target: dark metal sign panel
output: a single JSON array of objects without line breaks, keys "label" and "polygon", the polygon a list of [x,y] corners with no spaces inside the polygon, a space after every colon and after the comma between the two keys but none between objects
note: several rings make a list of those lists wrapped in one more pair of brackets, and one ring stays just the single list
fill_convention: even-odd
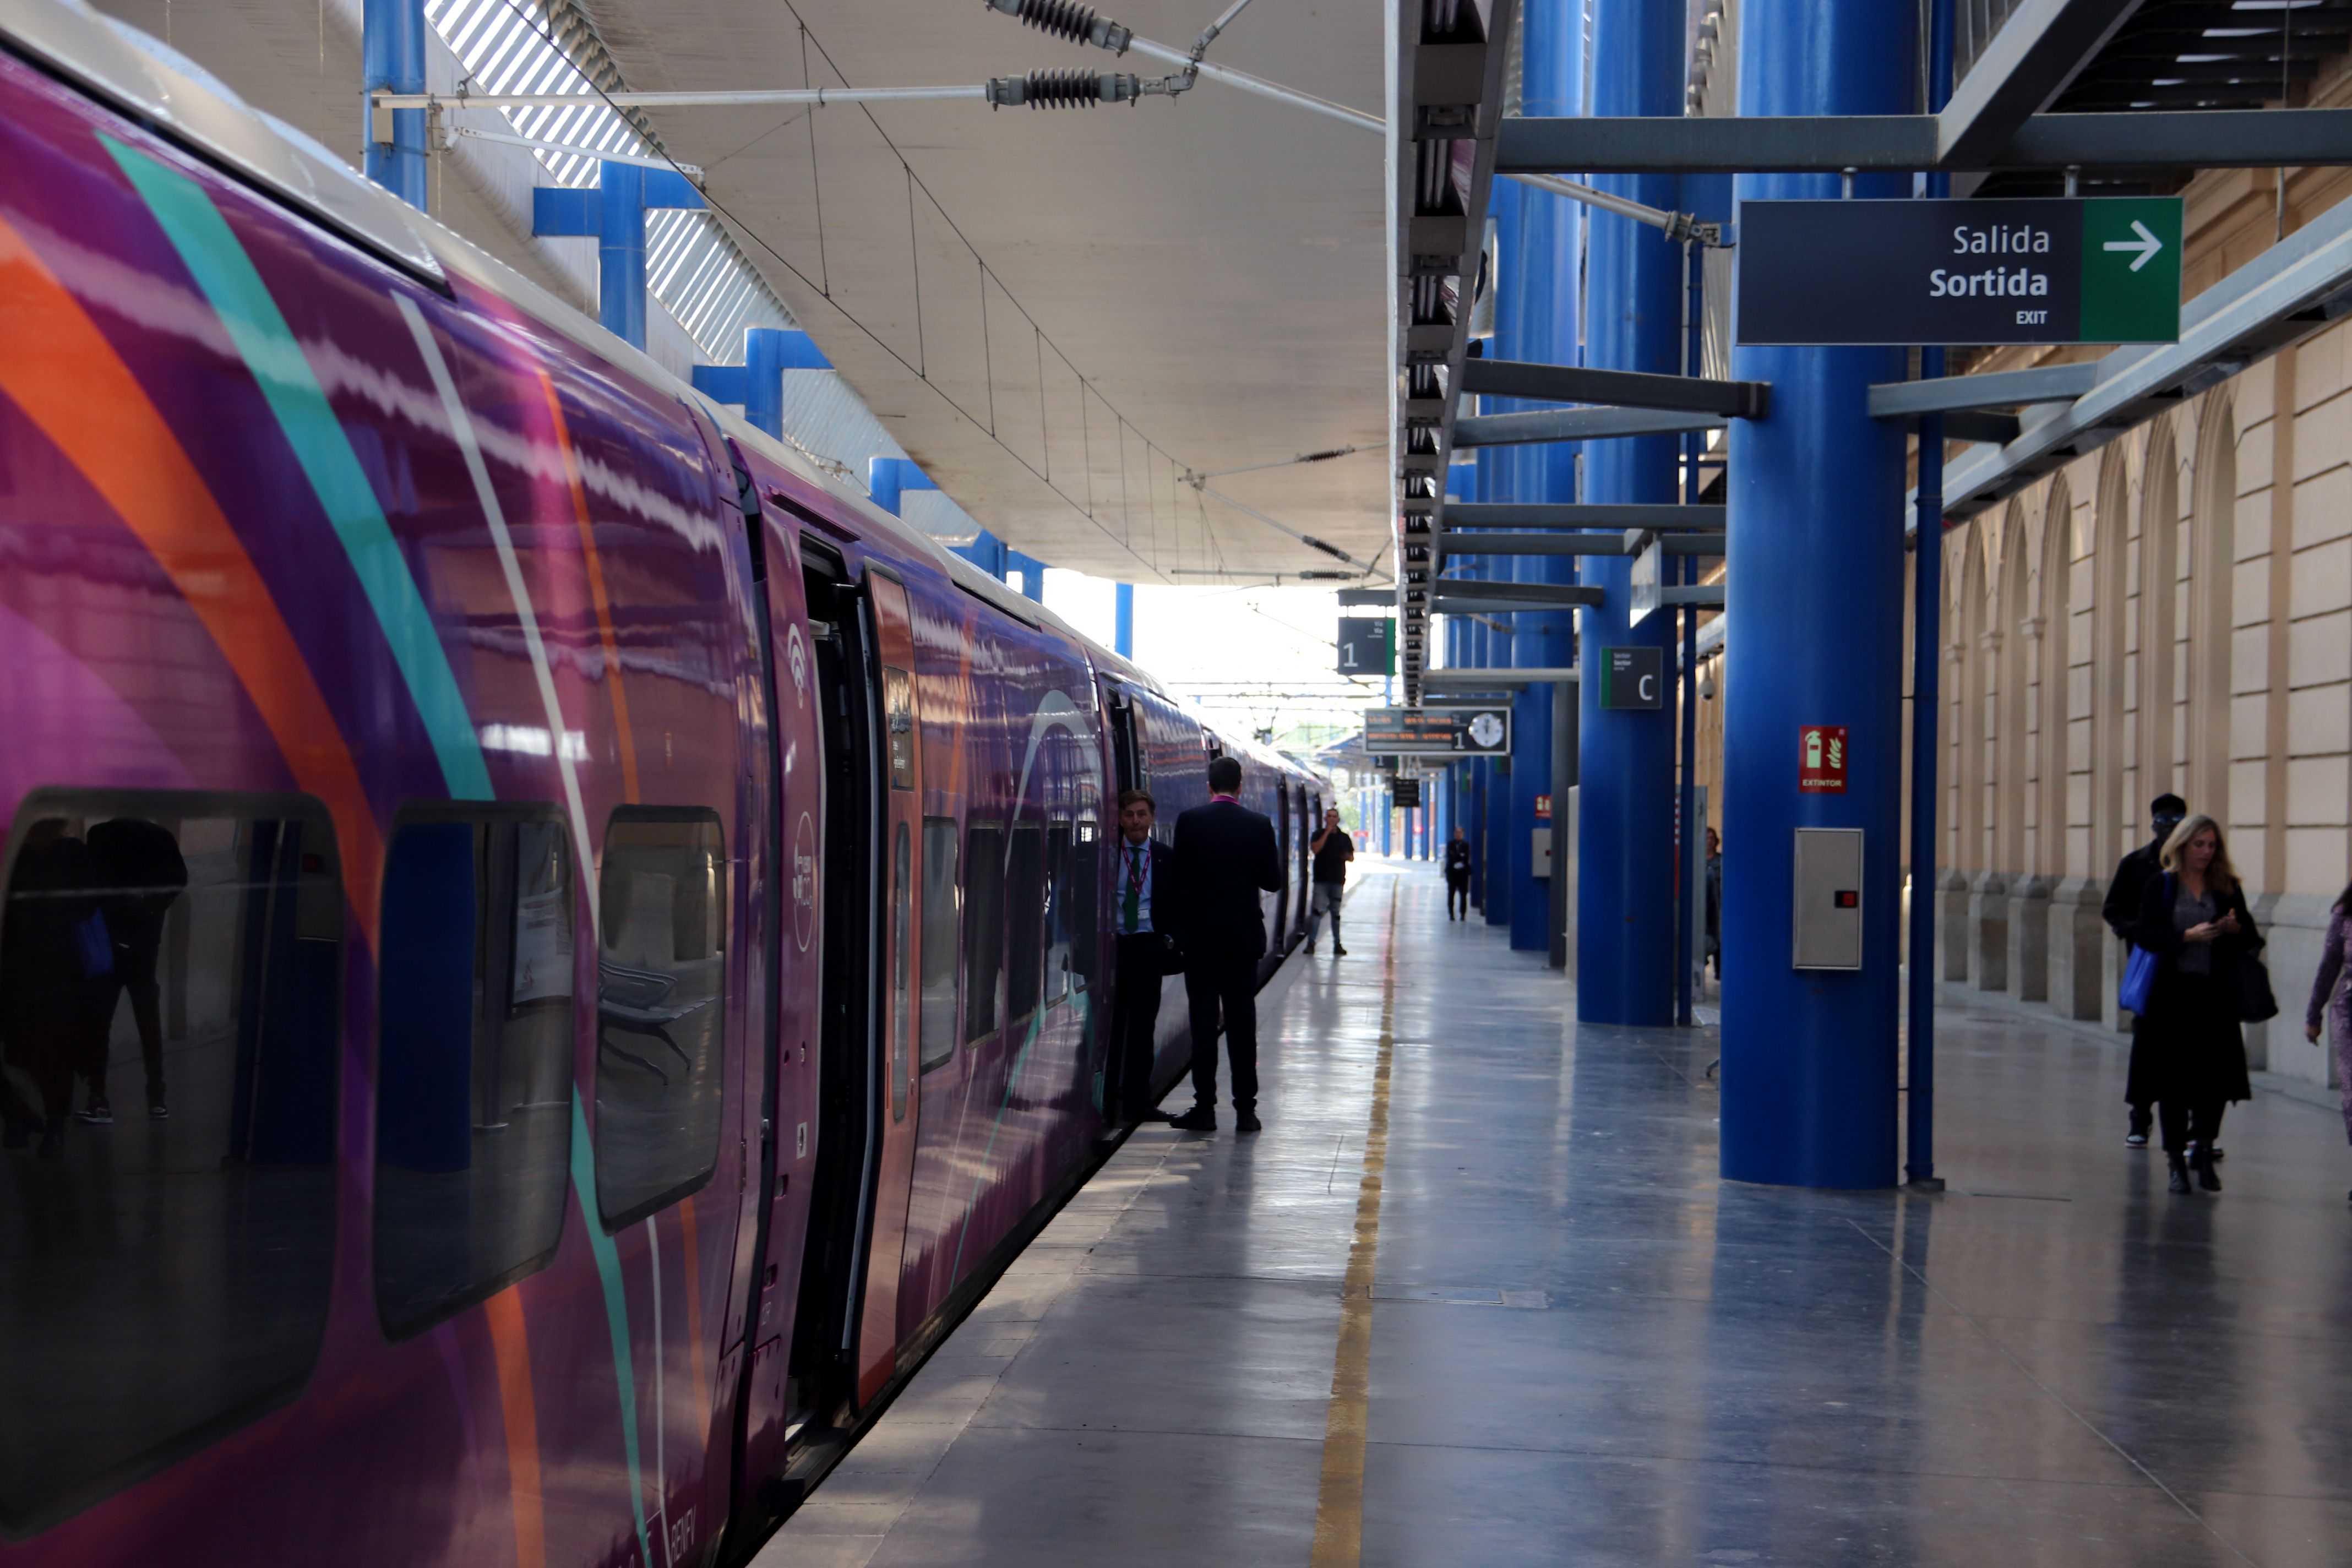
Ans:
[{"label": "dark metal sign panel", "polygon": [[1413,809],[1422,806],[1422,781],[1417,777],[1402,777],[1391,781],[1391,805],[1398,809]]},{"label": "dark metal sign panel", "polygon": [[1664,650],[1655,645],[1601,648],[1600,706],[1604,710],[1663,710],[1664,680]]},{"label": "dark metal sign panel", "polygon": [[1388,677],[1394,674],[1394,620],[1388,618],[1342,616],[1339,622],[1337,670],[1343,675]]},{"label": "dark metal sign panel", "polygon": [[2182,204],[2177,196],[2068,199],[1793,201],[1741,203],[1737,234],[1737,339],[1741,345],[1960,345],[2173,342],[2179,335]]},{"label": "dark metal sign panel", "polygon": [[1364,747],[1369,752],[1396,756],[1506,756],[1510,751],[1510,708],[1507,705],[1481,706],[1366,709]]}]

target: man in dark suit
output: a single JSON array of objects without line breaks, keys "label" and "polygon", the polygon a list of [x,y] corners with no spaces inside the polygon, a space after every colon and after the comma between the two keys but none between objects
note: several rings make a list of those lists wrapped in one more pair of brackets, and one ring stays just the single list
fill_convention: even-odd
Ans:
[{"label": "man in dark suit", "polygon": [[1151,838],[1157,803],[1145,790],[1126,790],[1119,794],[1113,899],[1116,956],[1109,1050],[1104,1097],[1105,1120],[1110,1123],[1172,1121],[1171,1115],[1156,1108],[1150,1092],[1155,1037],[1169,952],[1168,927],[1177,901],[1169,847]]},{"label": "man in dark suit", "polygon": [[1255,1112],[1257,1088],[1255,995],[1258,963],[1268,945],[1259,892],[1279,890],[1284,883],[1281,857],[1271,819],[1242,805],[1237,799],[1243,775],[1238,759],[1219,755],[1208,764],[1212,803],[1181,813],[1175,826],[1173,868],[1182,898],[1177,935],[1187,955],[1186,984],[1191,1026],[1195,1106],[1172,1124],[1182,1131],[1215,1130],[1217,1036],[1222,1018],[1231,1063],[1237,1130],[1252,1133],[1262,1126]]},{"label": "man in dark suit", "polygon": [[[2126,854],[2116,867],[2103,904],[2103,920],[2125,943],[2124,955],[2127,962],[2131,948],[2131,935],[2147,884],[2162,874],[2161,853],[2173,832],[2187,816],[2187,804],[2179,795],[2167,792],[2150,802],[2152,841]],[[2138,1053],[2138,1033],[2135,1030],[2133,1052],[2127,1071],[2126,1096],[2128,1109],[2126,1144],[2141,1149],[2147,1144],[2155,1097]]]}]

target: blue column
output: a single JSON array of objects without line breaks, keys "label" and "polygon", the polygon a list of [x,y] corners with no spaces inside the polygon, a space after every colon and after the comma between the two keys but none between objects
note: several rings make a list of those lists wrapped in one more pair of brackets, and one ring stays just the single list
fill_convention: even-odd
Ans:
[{"label": "blue column", "polygon": [[606,160],[601,163],[599,186],[594,190],[544,186],[533,190],[533,235],[542,237],[594,237],[599,244],[599,319],[602,325],[636,348],[645,348],[646,329],[646,211],[651,208],[699,209],[707,205],[689,181],[677,173]]},{"label": "blue column", "polygon": [[[1773,384],[1770,418],[1734,424],[1729,438],[1728,619],[1739,637],[1725,735],[1726,863],[1724,880],[1721,1171],[1727,1179],[1843,1188],[1886,1187],[1895,1180],[1897,944],[1905,436],[1899,425],[1867,416],[1865,386],[1905,375],[1902,349],[1737,349],[1732,374]],[[1750,0],[1742,18],[1738,100],[1747,115],[1895,114],[1913,111],[1915,7],[1869,0]],[[1799,972],[1790,967],[1793,830],[1801,826],[1860,828],[1864,834],[1863,970]],[[1810,723],[1848,727],[1846,792],[1804,795],[1798,791],[1798,731]],[[1741,200],[1837,196],[1837,176],[1740,176]],[[1885,198],[1907,194],[1908,177],[1863,175],[1855,195]]]},{"label": "blue column", "polygon": [[[1579,1017],[1589,1022],[1654,1026],[1671,1023],[1675,944],[1672,904],[1674,722],[1671,711],[1611,711],[1601,709],[1598,670],[1606,647],[1643,645],[1670,648],[1674,616],[1654,613],[1637,627],[1629,626],[1630,557],[1588,557],[1586,579],[1604,591],[1604,604],[1580,611],[1580,797],[1577,974]],[[1586,331],[1587,362],[1598,367],[1671,374],[1680,373],[1681,250],[1654,228],[1598,211],[1591,216]],[[1684,89],[1684,8],[1679,0],[1593,0],[1593,114],[1679,116]],[[1585,458],[1585,496],[1593,502],[1674,502],[1676,499],[1677,438],[1661,436],[1592,442]],[[1677,205],[1673,176],[1602,176],[1601,187],[1661,208]]]},{"label": "blue column", "polygon": [[1115,610],[1114,650],[1123,658],[1132,658],[1134,634],[1134,584],[1121,582],[1116,585]]},{"label": "blue column", "polygon": [[[1528,190],[1521,195],[1516,267],[1507,266],[1504,276],[1518,279],[1500,303],[1516,310],[1509,357],[1559,364],[1577,364],[1581,208],[1563,198]],[[1517,951],[1549,952],[1551,906],[1549,879],[1535,876],[1534,841],[1548,821],[1537,816],[1538,797],[1552,795],[1552,689],[1549,685],[1526,688],[1515,699],[1510,784],[1511,945]],[[1583,0],[1530,0],[1523,8],[1523,112],[1531,116],[1572,118],[1581,111],[1583,71]],[[1517,613],[1510,661],[1518,668],[1561,668],[1574,661],[1574,637],[1570,611]],[[1568,443],[1520,447],[1519,500],[1564,503],[1576,500],[1576,448]],[[1521,582],[1565,586],[1578,580],[1576,557],[1520,556],[1515,577]]]},{"label": "blue column", "polygon": [[833,368],[807,333],[794,330],[753,327],[746,329],[743,363],[737,365],[693,365],[692,384],[715,401],[742,405],[746,422],[772,437],[782,437],[782,377],[785,371]]},{"label": "blue column", "polygon": [[[364,0],[362,22],[362,92],[382,89],[406,94],[425,92],[426,23],[423,0]],[[420,211],[427,205],[426,111],[421,109],[393,110],[393,142],[386,144],[376,142],[372,113],[362,97],[364,174]]]}]

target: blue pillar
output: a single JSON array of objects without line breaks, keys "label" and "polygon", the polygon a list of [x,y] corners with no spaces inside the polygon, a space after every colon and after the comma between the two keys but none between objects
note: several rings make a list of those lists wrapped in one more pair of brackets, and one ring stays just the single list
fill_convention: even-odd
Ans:
[{"label": "blue pillar", "polygon": [[[1671,648],[1674,616],[1659,612],[1630,626],[1631,559],[1598,556],[1586,560],[1587,581],[1603,589],[1604,603],[1580,612],[1580,797],[1577,974],[1579,1017],[1585,1022],[1659,1026],[1672,1020],[1674,956],[1673,900],[1674,719],[1671,711],[1604,711],[1597,676],[1605,648],[1632,645]],[[1588,363],[1599,368],[1679,374],[1682,252],[1657,229],[1598,211],[1590,216],[1586,338]],[[1593,114],[1675,116],[1683,112],[1685,16],[1680,0],[1594,0]],[[1676,501],[1677,437],[1659,436],[1591,442],[1585,459],[1585,499],[1602,503]],[[1677,205],[1673,176],[1602,176],[1601,188],[1663,208]]]},{"label": "blue pillar", "polygon": [[[1900,425],[1867,416],[1865,387],[1905,376],[1905,351],[1874,348],[1736,349],[1732,374],[1773,384],[1770,418],[1734,424],[1729,437],[1728,619],[1739,637],[1725,735],[1726,865],[1724,879],[1721,1171],[1727,1179],[1842,1188],[1890,1186],[1896,1172],[1896,1028],[1905,437]],[[1746,115],[1898,114],[1913,111],[1915,7],[1869,0],[1751,0],[1743,16],[1738,100]],[[1864,968],[1854,973],[1791,968],[1793,830],[1805,826],[1863,830]],[[1845,793],[1798,792],[1799,728],[1818,723],[1848,728]],[[1837,176],[1740,176],[1741,200],[1838,196]],[[1862,175],[1854,195],[1885,199],[1907,194],[1908,176]]]},{"label": "blue pillar", "polygon": [[833,368],[807,333],[794,330],[753,327],[746,329],[743,363],[729,366],[698,364],[692,367],[692,385],[717,402],[742,405],[746,422],[772,437],[782,437],[782,379],[785,371]]},{"label": "blue pillar", "polygon": [[1121,582],[1116,585],[1115,610],[1114,650],[1123,658],[1132,658],[1134,634],[1134,584]]},{"label": "blue pillar", "polygon": [[594,190],[544,186],[533,190],[533,235],[542,237],[595,237],[599,245],[599,319],[602,325],[636,348],[645,348],[646,329],[646,213],[648,209],[701,209],[707,205],[690,182],[673,170],[654,170],[608,160],[601,163],[599,186]]},{"label": "blue pillar", "polygon": [[[406,94],[425,92],[426,23],[423,0],[364,0],[362,22],[362,92],[380,89]],[[362,98],[364,174],[413,206],[424,211],[427,204],[426,111],[421,109],[393,110],[392,142],[377,142],[372,112]]]},{"label": "blue pillar", "polygon": [[[1577,364],[1581,208],[1563,198],[1529,190],[1523,193],[1517,245],[1517,286],[1502,302],[1518,309],[1511,357],[1559,364]],[[1522,689],[1514,702],[1511,788],[1511,945],[1515,950],[1549,952],[1551,920],[1550,879],[1535,876],[1534,842],[1548,820],[1538,816],[1538,797],[1552,795],[1552,688],[1545,685]],[[1583,0],[1530,0],[1523,8],[1523,112],[1531,116],[1570,118],[1582,112]],[[1519,668],[1562,668],[1574,661],[1573,615],[1565,610],[1517,613],[1511,663]],[[1576,447],[1569,443],[1521,447],[1521,500],[1567,503],[1576,499]],[[1565,556],[1518,556],[1517,581],[1563,586],[1578,580],[1577,559]]]},{"label": "blue pillar", "polygon": [[1020,552],[1010,552],[1007,557],[1007,571],[1018,575],[1022,593],[1030,599],[1042,603],[1045,563]]}]

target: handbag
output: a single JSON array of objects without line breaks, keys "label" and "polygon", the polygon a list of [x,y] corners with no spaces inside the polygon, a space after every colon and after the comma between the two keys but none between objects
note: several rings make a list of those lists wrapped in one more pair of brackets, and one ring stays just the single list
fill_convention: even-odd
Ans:
[{"label": "handbag", "polygon": [[95,980],[111,973],[114,966],[113,942],[102,911],[93,910],[88,917],[72,924],[71,931],[77,956],[85,980]]},{"label": "handbag", "polygon": [[[2135,944],[2129,950],[2118,993],[2118,1004],[2121,1008],[2137,1016],[2145,1014],[2158,967],[2158,960],[2156,952]],[[2177,895],[2174,874],[2167,871],[2164,875],[2168,909]]]},{"label": "handbag", "polygon": [[2119,988],[2118,1002],[2121,1008],[2137,1016],[2145,1015],[2158,965],[2156,953],[2134,945],[2128,955]]},{"label": "handbag", "polygon": [[2237,953],[2234,966],[2238,1016],[2244,1023],[2259,1023],[2276,1016],[2280,1010],[2266,965],[2259,956],[2252,952]]}]

